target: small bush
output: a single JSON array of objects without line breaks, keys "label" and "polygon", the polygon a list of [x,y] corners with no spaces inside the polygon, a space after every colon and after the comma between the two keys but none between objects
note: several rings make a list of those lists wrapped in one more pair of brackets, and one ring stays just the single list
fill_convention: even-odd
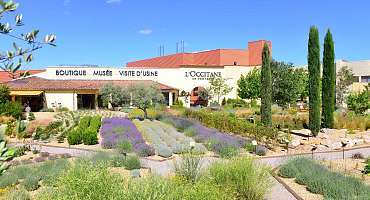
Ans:
[{"label": "small bush", "polygon": [[18,182],[18,177],[15,176],[9,173],[11,172],[8,171],[2,175],[0,179],[0,189],[3,189],[10,186],[16,185]]},{"label": "small bush", "polygon": [[125,169],[130,170],[136,169],[140,169],[141,167],[139,158],[136,156],[127,156],[126,161],[125,159],[124,165]]},{"label": "small bush", "polygon": [[23,188],[17,189],[13,188],[11,189],[5,193],[4,198],[4,199],[9,200],[30,200],[31,198],[30,194]]},{"label": "small bush", "polygon": [[[97,133],[94,129],[88,128],[82,133],[82,138],[83,144],[88,145],[93,145],[98,144],[98,140]],[[80,133],[81,135],[81,132]]]},{"label": "small bush", "polygon": [[141,157],[146,157],[150,156],[155,155],[155,151],[154,148],[146,144],[140,144],[140,146],[135,148],[137,149],[137,154]]},{"label": "small bush", "polygon": [[120,176],[115,175],[110,173],[107,167],[101,164],[92,165],[90,161],[85,160],[78,163],[68,170],[56,181],[55,185],[57,186],[41,192],[37,197],[37,199],[45,200],[54,199],[64,199],[73,197],[73,199],[117,199],[117,197],[125,197],[125,183],[124,179]]},{"label": "small bush", "polygon": [[218,154],[219,154],[221,158],[231,158],[239,155],[239,149],[233,146],[226,145],[226,146],[221,147],[218,152]]},{"label": "small bush", "polygon": [[36,118],[33,112],[30,112],[28,118],[29,121],[32,121],[36,119]]},{"label": "small bush", "polygon": [[74,129],[69,132],[67,136],[67,140],[69,145],[75,145],[82,144],[83,138],[81,132],[81,130],[77,128],[78,129]]},{"label": "small bush", "polygon": [[211,179],[223,189],[237,195],[237,199],[241,199],[258,200],[263,199],[271,185],[270,173],[270,169],[262,165],[258,164],[249,158],[234,158],[229,161],[216,163],[210,166],[210,173]]},{"label": "small bush", "polygon": [[188,181],[195,182],[199,177],[201,173],[202,162],[202,157],[195,155],[189,154],[185,154],[180,157],[182,158],[181,161],[179,163],[175,163],[175,171],[176,175]]},{"label": "small bush", "polygon": [[124,141],[120,142],[117,146],[117,151],[122,154],[126,154],[132,152],[132,148],[133,148],[131,143],[128,141]]},{"label": "small bush", "polygon": [[159,146],[158,151],[158,155],[162,157],[167,158],[171,157],[173,153],[171,149],[165,146]]},{"label": "small bush", "polygon": [[23,107],[20,102],[7,101],[7,102],[0,104],[0,112],[1,114],[14,117],[16,119],[22,117]]},{"label": "small bush", "polygon": [[90,124],[91,116],[87,116],[83,117],[80,119],[79,126],[80,127],[84,129],[84,128],[88,128]]},{"label": "small bush", "polygon": [[187,128],[184,132],[184,134],[188,137],[194,137],[196,134],[196,129],[192,127]]},{"label": "small bush", "polygon": [[22,186],[28,191],[33,191],[39,188],[39,179],[40,181],[39,177],[33,176],[29,176],[25,178],[21,184],[21,186]]}]

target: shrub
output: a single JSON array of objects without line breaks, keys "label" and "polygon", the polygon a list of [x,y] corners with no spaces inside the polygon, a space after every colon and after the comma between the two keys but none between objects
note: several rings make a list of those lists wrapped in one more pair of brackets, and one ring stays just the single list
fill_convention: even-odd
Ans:
[{"label": "shrub", "polygon": [[23,108],[23,107],[19,102],[7,101],[7,102],[0,104],[0,114],[5,114],[3,115],[11,116],[17,119],[21,117],[22,116]]},{"label": "shrub", "polygon": [[13,188],[9,190],[4,194],[3,198],[7,200],[30,200],[31,198],[31,197],[27,191],[23,188],[18,189],[14,188]]},{"label": "shrub", "polygon": [[261,145],[257,145],[256,148],[256,155],[263,156],[265,156],[268,150],[265,146]]},{"label": "shrub", "polygon": [[258,126],[243,119],[239,119],[234,115],[224,112],[220,111],[216,112],[211,112],[205,109],[198,110],[190,109],[185,109],[184,115],[189,118],[193,118],[199,121],[208,127],[217,129],[221,132],[232,133],[242,136],[256,138],[256,140],[265,142],[277,139],[277,130],[268,127]]},{"label": "shrub", "polygon": [[201,172],[202,162],[202,157],[195,155],[189,154],[185,154],[181,156],[181,161],[177,163],[175,163],[175,174],[180,177],[188,181],[195,182],[199,177]]},{"label": "shrub", "polygon": [[28,191],[33,191],[39,188],[39,179],[40,181],[39,177],[33,176],[29,176],[25,178],[21,184],[21,186],[22,186]]},{"label": "shrub", "polygon": [[140,110],[142,109],[135,109],[137,108],[133,109],[128,113],[128,118],[131,119],[144,119],[144,111]]},{"label": "shrub", "polygon": [[124,165],[125,169],[130,170],[136,169],[140,169],[141,167],[139,158],[136,156],[127,156],[126,161],[125,159]]},{"label": "shrub", "polygon": [[353,111],[357,114],[363,114],[366,110],[370,109],[370,83],[369,85],[365,90],[360,93],[356,94],[350,94],[347,98],[347,104],[349,109]]},{"label": "shrub", "polygon": [[64,199],[68,198],[77,199],[115,199],[118,197],[123,197],[125,196],[124,192],[126,187],[124,184],[124,179],[119,176],[110,173],[106,166],[102,164],[93,165],[88,161],[81,161],[69,169],[57,180],[55,184],[57,187],[50,188],[50,190],[45,190],[40,193],[37,197],[37,199]]},{"label": "shrub", "polygon": [[327,199],[365,199],[370,196],[370,187],[365,185],[362,181],[356,178],[350,176],[346,176],[336,172],[331,171],[325,167],[319,164],[312,160],[305,158],[297,158],[289,161],[281,167],[278,174],[284,177],[295,178],[295,181],[300,184],[305,185],[310,192],[321,194]]},{"label": "shrub", "polygon": [[98,144],[98,139],[96,130],[95,130],[91,128],[88,128],[82,132],[79,132],[80,135],[82,133],[81,137],[82,137],[83,144],[88,145],[93,145]]},{"label": "shrub", "polygon": [[77,145],[82,143],[83,139],[81,132],[81,131],[83,131],[78,128],[72,130],[68,133],[67,138],[67,142],[68,140],[69,145]]},{"label": "shrub", "polygon": [[10,186],[16,185],[18,182],[18,177],[15,176],[10,173],[10,171],[7,171],[7,172],[2,175],[1,174],[0,183],[0,189],[3,189]]},{"label": "shrub", "polygon": [[148,145],[144,143],[140,144],[135,145],[136,153],[141,157],[146,157],[150,156],[155,155],[155,151],[153,147]]},{"label": "shrub", "polygon": [[111,161],[111,166],[116,167],[125,167],[126,158],[127,157],[121,154],[114,154],[112,157],[110,163]]},{"label": "shrub", "polygon": [[173,153],[171,149],[165,146],[162,146],[162,145],[158,147],[158,155],[164,157],[164,158],[168,158],[172,156]]},{"label": "shrub", "polygon": [[95,116],[91,117],[89,128],[91,128],[95,130],[97,132],[99,129],[101,125],[101,117],[99,116]]},{"label": "shrub", "polygon": [[231,158],[239,155],[239,149],[233,146],[225,145],[224,145],[220,147],[217,151],[221,158]]},{"label": "shrub", "polygon": [[91,116],[86,116],[81,118],[79,123],[79,127],[84,128],[88,128],[90,124]]},{"label": "shrub", "polygon": [[62,108],[58,108],[57,111],[60,112],[66,112],[70,110],[66,107],[60,107]]},{"label": "shrub", "polygon": [[189,137],[194,137],[196,134],[196,130],[192,127],[188,127],[190,128],[187,128],[184,132],[185,135]]},{"label": "shrub", "polygon": [[36,118],[33,112],[30,112],[28,118],[29,121],[32,121],[36,119]]},{"label": "shrub", "polygon": [[270,173],[269,175],[270,169],[263,165],[258,164],[249,158],[241,157],[243,158],[234,158],[229,161],[216,163],[210,166],[210,176],[212,181],[213,181],[222,188],[230,193],[235,192],[237,199],[241,199],[258,200],[263,199],[271,184]]},{"label": "shrub", "polygon": [[132,151],[132,147],[133,148],[131,143],[127,141],[123,141],[121,142],[117,145],[117,149],[119,153],[124,154],[126,154]]}]

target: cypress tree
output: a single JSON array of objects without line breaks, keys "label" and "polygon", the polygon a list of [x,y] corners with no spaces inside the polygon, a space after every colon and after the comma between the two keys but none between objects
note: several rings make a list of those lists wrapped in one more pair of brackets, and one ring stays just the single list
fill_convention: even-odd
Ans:
[{"label": "cypress tree", "polygon": [[328,30],[326,34],[324,42],[323,61],[323,68],[322,91],[322,127],[327,128],[333,128],[334,118],[333,114],[335,109],[334,104],[335,106],[335,90],[336,74],[334,56],[335,58],[334,51],[334,44],[330,30]]},{"label": "cypress tree", "polygon": [[309,127],[314,136],[316,136],[320,129],[320,116],[321,118],[320,111],[320,80],[321,82],[320,75],[320,56],[319,35],[318,31],[315,26],[311,26],[309,35],[308,46],[308,60],[309,82]]},{"label": "cypress tree", "polygon": [[262,123],[266,126],[271,126],[272,124],[271,112],[272,92],[272,84],[271,65],[270,67],[271,62],[269,46],[265,43],[263,48],[262,55],[262,59],[261,80],[261,119]]}]

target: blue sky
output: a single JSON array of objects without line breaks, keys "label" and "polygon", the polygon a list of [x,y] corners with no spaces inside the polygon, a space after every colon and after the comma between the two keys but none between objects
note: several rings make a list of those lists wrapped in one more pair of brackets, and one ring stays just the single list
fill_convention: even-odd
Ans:
[{"label": "blue sky", "polygon": [[[330,28],[334,37],[336,52],[336,59],[370,59],[370,18],[368,14],[370,2],[365,0],[348,1],[342,0],[254,0],[114,0],[17,0],[20,4],[18,12],[23,14],[25,22],[25,29],[39,28],[42,34],[53,33],[57,35],[57,47],[47,47],[35,53],[35,60],[28,65],[32,68],[43,68],[50,65],[69,64],[91,64],[120,67],[129,61],[157,56],[159,45],[164,44],[166,54],[174,53],[177,41],[184,40],[186,44],[185,51],[194,51],[219,48],[247,48],[247,41],[263,39],[271,40],[273,44],[273,59],[301,64],[306,64],[308,32],[310,25],[316,25],[319,29],[322,42],[326,29]],[[6,42],[4,36],[0,36],[2,43]]]}]

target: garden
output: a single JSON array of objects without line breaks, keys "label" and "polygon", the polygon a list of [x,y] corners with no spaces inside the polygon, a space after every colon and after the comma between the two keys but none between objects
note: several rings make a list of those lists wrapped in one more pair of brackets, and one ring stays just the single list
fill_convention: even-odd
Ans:
[{"label": "garden", "polygon": [[292,159],[285,164],[278,168],[277,172],[284,182],[300,196],[304,199],[339,199],[337,200],[346,199],[369,199],[370,193],[369,171],[368,170],[370,164],[368,159],[364,159],[361,154],[354,154],[351,159],[315,161],[307,158],[296,158]]}]

